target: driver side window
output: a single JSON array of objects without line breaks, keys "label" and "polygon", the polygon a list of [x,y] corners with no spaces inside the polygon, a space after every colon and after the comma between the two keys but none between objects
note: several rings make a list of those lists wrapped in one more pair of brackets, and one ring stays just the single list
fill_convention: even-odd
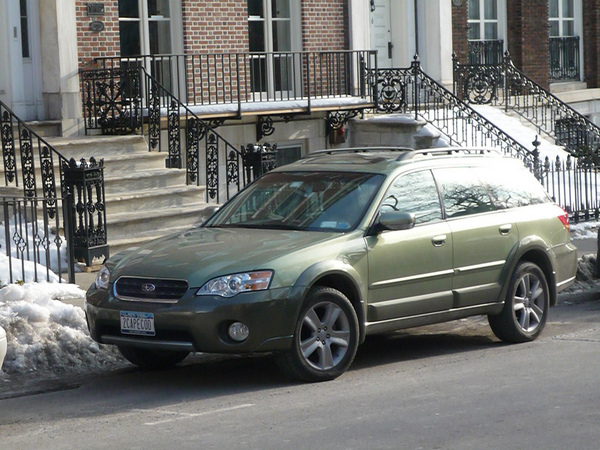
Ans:
[{"label": "driver side window", "polygon": [[437,188],[431,172],[427,170],[425,171],[415,172],[399,176],[389,189],[380,208],[380,212],[397,211],[401,211],[414,214],[416,225],[443,219],[442,218],[442,212]]}]

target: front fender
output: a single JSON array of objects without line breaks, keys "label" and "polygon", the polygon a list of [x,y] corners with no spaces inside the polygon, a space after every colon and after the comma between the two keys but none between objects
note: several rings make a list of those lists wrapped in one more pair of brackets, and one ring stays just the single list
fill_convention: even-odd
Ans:
[{"label": "front fender", "polygon": [[290,293],[290,297],[303,299],[298,304],[296,315],[299,315],[301,306],[312,287],[318,285],[322,285],[329,286],[344,292],[354,306],[358,317],[361,334],[361,343],[364,338],[364,326],[366,314],[365,298],[367,297],[366,284],[356,269],[352,266],[342,261],[334,260],[329,261],[321,261],[310,266],[299,276]]}]

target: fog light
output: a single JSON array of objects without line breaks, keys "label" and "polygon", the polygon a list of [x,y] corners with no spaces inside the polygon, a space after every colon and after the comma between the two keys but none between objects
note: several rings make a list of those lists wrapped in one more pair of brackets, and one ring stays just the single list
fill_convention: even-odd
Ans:
[{"label": "fog light", "polygon": [[249,328],[244,324],[239,322],[235,322],[230,325],[228,331],[229,336],[233,341],[241,342],[247,339],[249,335]]}]

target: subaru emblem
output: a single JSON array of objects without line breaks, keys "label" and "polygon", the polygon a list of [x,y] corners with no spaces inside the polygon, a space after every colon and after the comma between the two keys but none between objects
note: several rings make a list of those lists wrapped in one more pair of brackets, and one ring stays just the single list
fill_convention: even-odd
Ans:
[{"label": "subaru emblem", "polygon": [[141,286],[141,290],[146,293],[154,292],[156,288],[157,287],[153,284],[149,283],[146,283]]}]

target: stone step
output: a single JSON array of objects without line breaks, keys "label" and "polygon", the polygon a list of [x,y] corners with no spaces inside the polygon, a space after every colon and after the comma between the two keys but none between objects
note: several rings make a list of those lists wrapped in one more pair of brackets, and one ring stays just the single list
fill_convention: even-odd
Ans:
[{"label": "stone step", "polygon": [[[60,120],[48,120],[46,121],[26,121],[25,123],[27,127],[39,136],[43,138],[55,137],[61,135],[61,128],[62,128]],[[16,139],[18,135],[18,126],[13,122],[13,133]]]},{"label": "stone step", "polygon": [[106,195],[106,213],[111,215],[126,212],[135,212],[147,210],[153,210],[161,208],[174,208],[205,201],[206,190],[204,186],[197,186],[179,185],[167,190],[159,190],[155,189],[144,191]]},{"label": "stone step", "polygon": [[110,247],[113,240],[126,239],[130,237],[148,235],[155,233],[156,235],[165,234],[169,232],[173,229],[188,227],[202,222],[204,215],[201,211],[210,204],[203,202],[196,203],[183,206],[143,211],[139,211],[134,214],[126,212],[107,214],[107,234]]},{"label": "stone step", "polygon": [[134,193],[153,189],[164,190],[185,184],[185,169],[152,169],[142,171],[123,174],[105,173],[105,194],[108,195],[123,193]]},{"label": "stone step", "polygon": [[[129,154],[107,157],[104,161],[104,169],[105,177],[112,176],[119,176],[124,173],[129,173],[147,170],[160,169],[165,169],[165,153],[145,152],[138,154]],[[35,174],[36,180],[41,180],[41,166],[37,158],[35,158]],[[59,163],[58,158],[54,158],[53,162],[55,177],[58,177],[59,169]],[[20,160],[17,166],[17,174],[20,180],[22,180],[22,173]],[[4,179],[5,174],[4,165],[0,165],[0,179]]]},{"label": "stone step", "polygon": [[55,150],[68,159],[73,158],[77,160],[84,157],[87,161],[90,157],[94,157],[97,161],[101,158],[107,159],[112,156],[120,156],[130,154],[138,154],[149,153],[147,144],[142,135],[125,135],[123,136],[82,136],[67,138],[50,138],[46,140]]}]

